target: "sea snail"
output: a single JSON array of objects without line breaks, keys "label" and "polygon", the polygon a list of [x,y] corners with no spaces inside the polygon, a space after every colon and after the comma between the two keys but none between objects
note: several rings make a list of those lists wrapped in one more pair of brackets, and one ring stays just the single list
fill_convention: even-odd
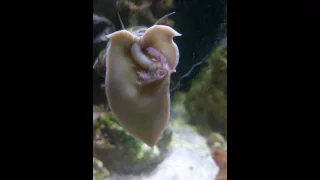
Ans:
[{"label": "sea snail", "polygon": [[173,40],[174,37],[182,35],[170,27],[156,23],[150,27],[137,26],[127,30],[123,29],[112,33],[106,36],[109,40],[107,45],[106,56],[105,90],[111,112],[119,123],[127,132],[151,147],[155,147],[154,146],[165,129],[170,117],[170,89],[169,89],[171,74],[176,71],[179,60],[179,51],[178,47]]}]

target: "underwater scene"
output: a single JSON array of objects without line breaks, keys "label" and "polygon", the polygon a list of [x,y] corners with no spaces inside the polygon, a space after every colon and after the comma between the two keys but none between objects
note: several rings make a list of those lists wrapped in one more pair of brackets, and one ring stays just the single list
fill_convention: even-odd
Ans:
[{"label": "underwater scene", "polygon": [[93,180],[227,180],[227,2],[222,0],[93,0],[93,150]]}]

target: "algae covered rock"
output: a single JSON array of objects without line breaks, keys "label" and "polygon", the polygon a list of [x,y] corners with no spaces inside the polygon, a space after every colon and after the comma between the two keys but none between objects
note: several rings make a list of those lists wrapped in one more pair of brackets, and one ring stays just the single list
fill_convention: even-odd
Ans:
[{"label": "algae covered rock", "polygon": [[110,175],[109,171],[105,168],[103,167],[103,163],[97,159],[95,158],[93,158],[93,180],[104,180]]},{"label": "algae covered rock", "polygon": [[93,143],[94,141],[94,156],[103,162],[103,165],[111,171],[116,172],[126,173],[139,172],[151,165],[161,162],[164,158],[166,154],[166,145],[170,142],[172,133],[170,128],[166,129],[161,138],[158,142],[156,146],[152,149],[126,132],[117,122],[114,118],[111,113],[100,113],[99,117],[93,122],[94,136]]},{"label": "algae covered rock", "polygon": [[212,50],[212,51],[209,55],[205,60],[207,67],[204,67],[200,73],[192,83],[191,87],[187,95],[185,104],[188,111],[190,115],[190,123],[196,125],[201,132],[204,133],[210,132],[212,129],[220,133],[226,137],[227,127],[227,44],[225,40],[224,42]]},{"label": "algae covered rock", "polygon": [[200,133],[205,134],[207,137],[212,131],[212,130],[223,135],[225,139],[227,136],[227,38],[226,34],[227,30],[227,7],[225,7],[223,20],[220,25],[219,32],[217,36],[220,40],[211,51],[204,60],[206,66],[202,67],[201,72],[194,78],[192,82],[185,101],[186,108],[190,116],[189,121],[192,124],[197,126]]}]

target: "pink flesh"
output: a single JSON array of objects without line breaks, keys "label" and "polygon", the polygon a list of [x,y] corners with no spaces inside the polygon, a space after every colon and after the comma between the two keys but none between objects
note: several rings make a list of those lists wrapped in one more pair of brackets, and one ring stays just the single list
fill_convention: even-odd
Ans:
[{"label": "pink flesh", "polygon": [[170,71],[169,65],[165,57],[157,50],[151,47],[147,47],[149,48],[146,48],[147,52],[152,56],[157,58],[155,59],[153,58],[152,60],[160,61],[160,62],[163,67],[163,69],[167,70],[169,73]]},{"label": "pink flesh", "polygon": [[151,47],[146,48],[146,49],[149,55],[150,54],[153,58],[150,59],[154,62],[160,62],[162,69],[155,70],[151,69],[148,70],[148,72],[138,72],[139,75],[142,79],[142,81],[139,81],[138,84],[147,84],[163,78],[170,70],[168,63],[165,57],[157,50]]}]

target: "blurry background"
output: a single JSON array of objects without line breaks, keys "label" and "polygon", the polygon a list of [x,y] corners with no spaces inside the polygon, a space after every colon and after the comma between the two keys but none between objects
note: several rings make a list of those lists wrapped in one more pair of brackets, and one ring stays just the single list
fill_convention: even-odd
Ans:
[{"label": "blurry background", "polygon": [[107,43],[105,35],[121,29],[121,25],[117,16],[117,7],[126,28],[141,25],[149,27],[162,16],[172,12],[177,12],[161,23],[172,27],[183,35],[174,39],[180,50],[180,58],[176,73],[172,75],[171,93],[172,103],[170,124],[155,148],[151,150],[122,130],[108,110],[106,97],[103,89],[104,77],[104,66],[100,63],[98,67],[93,73],[93,108],[94,116],[93,147],[94,151],[93,174],[93,179],[203,179],[214,179],[219,171],[219,178],[224,178],[223,170],[226,166],[227,132],[227,22],[226,15],[227,11],[226,2],[221,0],[206,0],[200,1],[192,0],[93,0],[93,64],[97,58],[104,59],[104,51]]}]

